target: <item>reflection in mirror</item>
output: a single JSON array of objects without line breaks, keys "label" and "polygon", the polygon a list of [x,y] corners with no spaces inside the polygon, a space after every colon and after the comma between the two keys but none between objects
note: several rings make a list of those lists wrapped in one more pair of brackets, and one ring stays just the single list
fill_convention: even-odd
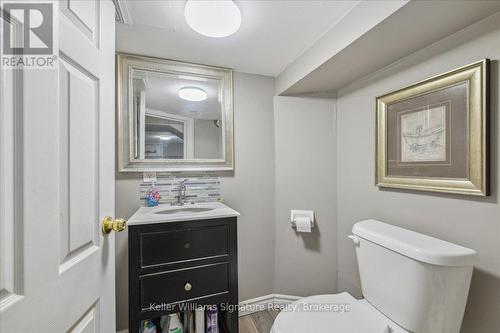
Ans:
[{"label": "reflection in mirror", "polygon": [[197,159],[223,159],[223,145],[224,133],[221,125],[222,121],[221,80],[169,73],[133,69],[132,73],[133,83],[133,145],[134,159],[144,160],[159,159],[172,159],[176,160]]}]

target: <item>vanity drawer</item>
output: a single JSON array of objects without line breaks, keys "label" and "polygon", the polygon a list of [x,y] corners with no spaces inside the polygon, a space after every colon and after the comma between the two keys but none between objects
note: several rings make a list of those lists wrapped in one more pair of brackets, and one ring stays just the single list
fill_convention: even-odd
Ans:
[{"label": "vanity drawer", "polygon": [[174,230],[170,230],[158,232],[150,232],[140,233],[140,266],[142,268],[177,262],[200,259],[211,257],[228,255],[228,229],[227,225],[220,225],[208,227]]},{"label": "vanity drawer", "polygon": [[142,311],[150,311],[152,305],[168,304],[217,295],[229,292],[229,271],[228,262],[209,265],[191,268],[143,275],[139,277],[140,283],[140,302]]}]

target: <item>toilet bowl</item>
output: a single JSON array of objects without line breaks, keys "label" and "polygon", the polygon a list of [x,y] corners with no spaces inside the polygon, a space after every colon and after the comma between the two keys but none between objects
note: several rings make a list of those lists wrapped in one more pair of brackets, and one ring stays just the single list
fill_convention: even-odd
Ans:
[{"label": "toilet bowl", "polygon": [[272,328],[270,333],[302,333],[306,332],[323,333],[408,333],[377,310],[364,299],[360,300],[356,299],[346,292],[329,295],[320,295],[303,298],[293,303],[278,315]]},{"label": "toilet bowl", "polygon": [[354,242],[364,299],[358,300],[345,292],[340,294],[311,296],[299,300],[279,313],[270,333],[300,333],[304,332],[325,333],[400,333],[408,332],[419,333],[459,333],[465,308],[476,252],[464,247],[375,220],[365,220],[355,224],[349,237]]}]

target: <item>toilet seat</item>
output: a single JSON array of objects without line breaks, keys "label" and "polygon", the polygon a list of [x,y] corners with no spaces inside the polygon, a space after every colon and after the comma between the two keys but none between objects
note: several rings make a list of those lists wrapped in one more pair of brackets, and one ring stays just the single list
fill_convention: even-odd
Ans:
[{"label": "toilet seat", "polygon": [[323,333],[409,333],[386,317],[365,300],[357,300],[346,292],[338,294],[326,295],[320,295],[303,298],[291,304],[277,316],[270,333],[302,333],[306,332]]}]

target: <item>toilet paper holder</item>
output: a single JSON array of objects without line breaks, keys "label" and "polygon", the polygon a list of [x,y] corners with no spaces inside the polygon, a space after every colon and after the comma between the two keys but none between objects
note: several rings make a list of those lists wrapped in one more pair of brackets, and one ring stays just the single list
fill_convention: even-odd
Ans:
[{"label": "toilet paper holder", "polygon": [[311,227],[314,227],[315,222],[314,215],[314,211],[310,210],[291,210],[291,224],[294,229],[296,226],[296,219],[299,217],[307,217],[310,219],[311,223]]}]

